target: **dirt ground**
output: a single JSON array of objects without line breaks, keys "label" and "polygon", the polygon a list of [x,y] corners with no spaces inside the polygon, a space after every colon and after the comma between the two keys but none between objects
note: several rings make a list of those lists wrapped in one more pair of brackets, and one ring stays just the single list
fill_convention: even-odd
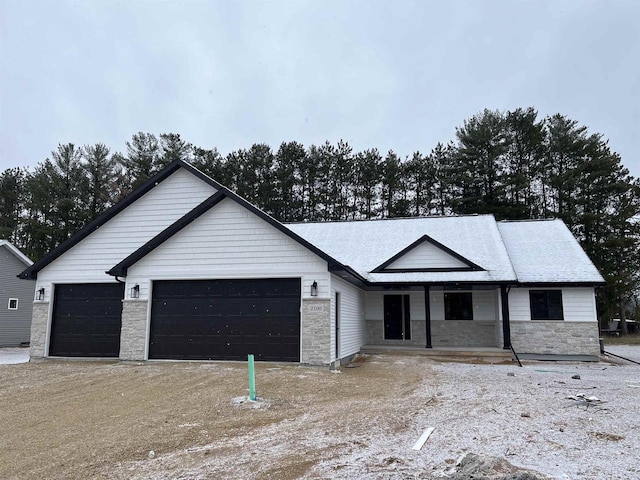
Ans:
[{"label": "dirt ground", "polygon": [[[320,368],[278,364],[258,364],[256,370],[259,403],[247,402],[247,365],[237,363],[155,363],[138,364],[72,361],[50,361],[0,366],[0,479],[142,479],[155,478],[180,479],[251,478],[265,479],[324,478],[445,478],[461,455],[471,452],[494,455],[558,478],[638,478],[640,471],[636,461],[640,434],[638,415],[638,389],[640,374],[638,367],[607,364],[531,364],[520,370],[516,365],[477,365],[442,363],[418,356],[374,355],[336,373]],[[591,407],[566,399],[580,390],[607,401]],[[420,452],[410,448],[429,425],[436,429]],[[636,414],[620,421],[614,410],[625,406]],[[609,466],[612,456],[630,458]],[[570,379],[578,372],[582,380]]]}]

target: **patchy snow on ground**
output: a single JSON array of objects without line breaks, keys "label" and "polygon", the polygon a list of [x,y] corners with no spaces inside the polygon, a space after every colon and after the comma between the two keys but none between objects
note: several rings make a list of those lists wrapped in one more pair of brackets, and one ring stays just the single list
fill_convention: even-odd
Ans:
[{"label": "patchy snow on ground", "polygon": [[[514,364],[495,365],[439,362],[415,356],[371,355],[359,370],[394,365],[402,366],[393,373],[400,376],[420,372],[421,381],[407,383],[405,392],[387,401],[380,399],[350,401],[348,405],[336,404],[332,411],[311,406],[303,415],[283,419],[275,423],[179,451],[167,452],[154,460],[128,463],[129,478],[158,478],[209,479],[224,476],[237,467],[238,478],[379,479],[430,479],[455,478],[456,465],[469,453],[496,458],[559,480],[640,479],[640,464],[637,459],[640,442],[640,367],[617,359],[595,363],[565,362],[528,362],[521,368]],[[609,349],[634,360],[640,356],[640,346]],[[411,449],[426,429],[435,428],[420,450]],[[265,472],[266,465],[283,466],[280,470]],[[378,388],[385,389],[384,381]]]},{"label": "patchy snow on ground", "polygon": [[29,362],[30,357],[29,352],[29,348],[15,347],[2,347],[0,350],[0,365],[17,364]]},{"label": "patchy snow on ground", "polygon": [[[353,368],[342,368],[337,376],[325,369],[295,365],[258,365],[259,400],[248,401],[245,365],[229,363],[194,363],[148,362],[144,364],[70,362],[63,360],[2,367],[1,416],[19,450],[0,449],[0,478],[24,478],[138,480],[207,480],[218,478],[406,480],[492,478],[479,475],[474,465],[460,465],[473,473],[456,472],[459,461],[473,453],[483,461],[490,458],[561,480],[640,479],[640,366],[609,355],[599,363],[526,361],[521,369],[516,363],[495,364],[459,363],[420,356],[387,353],[360,357]],[[0,363],[28,362],[28,349],[0,349]],[[640,362],[640,346],[605,346],[606,351]],[[434,429],[419,451],[412,448],[429,427]],[[59,423],[47,424],[52,407]],[[95,452],[109,450],[104,459],[96,459]],[[74,390],[78,396],[58,394]]]}]

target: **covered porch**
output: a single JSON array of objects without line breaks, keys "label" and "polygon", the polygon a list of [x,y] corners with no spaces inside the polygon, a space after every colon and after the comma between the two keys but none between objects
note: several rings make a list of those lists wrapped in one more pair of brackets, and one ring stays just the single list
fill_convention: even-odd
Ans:
[{"label": "covered porch", "polygon": [[508,297],[509,287],[505,285],[467,284],[443,284],[439,285],[414,285],[387,287],[368,290],[365,295],[366,347],[419,348],[461,353],[478,349],[487,349],[494,353],[499,350],[510,350],[511,346]]},{"label": "covered porch", "polygon": [[367,355],[374,355],[378,354],[391,355],[415,355],[428,357],[435,360],[452,360],[473,363],[511,363],[514,357],[511,351],[495,347],[438,347],[426,348],[422,346],[370,345],[364,345],[361,349],[361,353]]}]

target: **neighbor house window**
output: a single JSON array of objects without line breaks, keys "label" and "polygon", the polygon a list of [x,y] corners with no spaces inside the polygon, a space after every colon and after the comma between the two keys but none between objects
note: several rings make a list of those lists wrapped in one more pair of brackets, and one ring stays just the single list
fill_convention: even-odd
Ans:
[{"label": "neighbor house window", "polygon": [[8,309],[11,310],[17,310],[18,308],[18,299],[16,298],[10,298],[8,302]]},{"label": "neighbor house window", "polygon": [[562,290],[530,290],[529,294],[530,297],[531,320],[563,320]]},{"label": "neighbor house window", "polygon": [[473,320],[473,311],[472,292],[452,292],[444,294],[445,320]]}]

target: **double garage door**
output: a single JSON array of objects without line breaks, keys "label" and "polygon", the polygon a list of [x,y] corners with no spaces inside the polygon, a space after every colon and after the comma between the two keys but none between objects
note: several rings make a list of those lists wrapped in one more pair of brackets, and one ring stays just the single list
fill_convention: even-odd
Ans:
[{"label": "double garage door", "polygon": [[[248,353],[254,354],[257,360],[298,362],[300,357],[300,279],[257,279],[244,280],[156,281],[153,285],[149,350],[149,359],[226,360],[246,360]],[[91,285],[60,285],[56,287],[50,349],[50,356],[118,357],[119,349],[123,287],[119,284],[95,284]]]}]

